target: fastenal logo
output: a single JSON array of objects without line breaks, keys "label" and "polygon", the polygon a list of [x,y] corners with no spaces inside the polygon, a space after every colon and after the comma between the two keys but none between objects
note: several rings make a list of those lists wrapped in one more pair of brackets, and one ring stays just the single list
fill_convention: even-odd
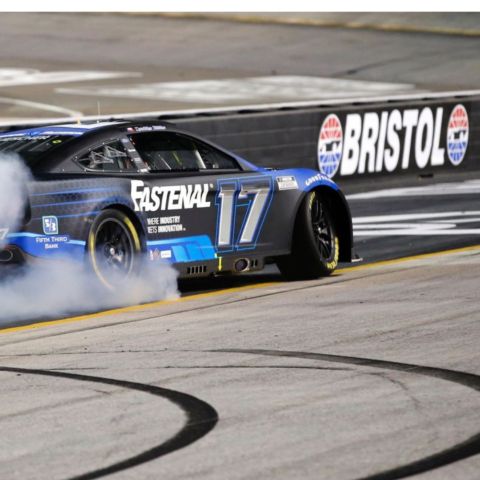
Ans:
[{"label": "fastenal logo", "polygon": [[447,149],[448,157],[453,165],[457,166],[461,163],[465,155],[468,146],[469,128],[469,123],[467,111],[463,105],[458,104],[453,109],[449,118],[447,129]]},{"label": "fastenal logo", "polygon": [[209,191],[209,184],[196,184],[169,186],[155,186],[151,187],[147,185],[141,180],[131,180],[131,197],[134,204],[135,211],[150,212],[154,212],[160,210],[172,210],[200,208],[206,208],[210,207],[210,203],[207,198]]},{"label": "fastenal logo", "polygon": [[325,119],[320,129],[318,145],[318,158],[319,170],[330,178],[334,176],[340,165],[342,155],[343,139],[343,133],[341,124],[339,118],[334,114],[329,114]]}]

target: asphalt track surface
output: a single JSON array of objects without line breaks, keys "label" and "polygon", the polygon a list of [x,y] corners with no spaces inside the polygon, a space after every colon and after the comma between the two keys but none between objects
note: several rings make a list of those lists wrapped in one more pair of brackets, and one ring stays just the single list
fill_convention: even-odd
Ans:
[{"label": "asphalt track surface", "polygon": [[[277,25],[238,23],[225,21],[165,18],[153,15],[87,14],[15,14],[3,13],[0,18],[0,119],[35,118],[97,113],[99,100],[102,114],[114,114],[191,108],[214,107],[253,102],[248,97],[241,101],[214,103],[204,100],[193,102],[136,96],[79,95],[71,91],[88,87],[124,87],[162,82],[177,82],[288,75],[312,76],[343,80],[406,84],[421,90],[443,90],[478,89],[480,73],[479,47],[480,37],[467,37],[408,32],[389,32],[311,27],[296,25]],[[119,78],[86,78],[85,71],[118,73]],[[67,81],[56,76],[60,72],[78,72]],[[282,100],[299,100],[293,95]],[[267,94],[262,103],[270,101]]]},{"label": "asphalt track surface", "polygon": [[[478,182],[473,178],[440,178],[411,181],[412,190],[392,190],[393,185],[361,186],[346,188],[355,220],[356,248],[365,261],[330,277],[308,282],[284,282],[274,273],[202,285],[198,282],[183,286],[184,298],[29,326],[0,330],[0,424],[4,441],[0,453],[0,479],[166,478],[171,479],[391,479],[404,478],[477,480],[480,469],[480,376],[478,282],[480,268]],[[134,19],[127,28],[119,16],[114,28],[106,16],[76,40],[84,46],[95,32],[104,37],[101,49],[72,49],[49,49],[68,28],[58,19],[56,31],[48,19],[30,16],[31,37],[18,37],[17,67],[53,68],[77,65],[80,55],[88,68],[99,58],[124,37],[122,29],[133,28],[142,39],[155,34],[146,27],[140,31],[138,21],[148,26],[151,19]],[[442,62],[448,67],[459,52],[464,85],[472,86],[474,65],[465,61],[477,40],[430,35],[426,41],[440,53],[420,69],[416,56],[396,69],[394,62],[377,70],[377,80],[393,81],[400,72],[409,82],[435,75],[450,85],[460,85],[447,68],[440,76]],[[296,57],[304,75],[336,66],[318,62],[306,69],[307,59],[298,58],[288,33],[297,28],[301,35],[309,35],[301,27],[273,27],[265,29],[264,42],[272,35],[283,48],[271,54],[285,72]],[[415,35],[327,30],[324,34],[348,41],[369,38],[380,51],[385,38],[401,53],[424,50],[426,43],[414,50]],[[52,29],[32,51],[31,42],[36,29],[46,29],[45,21]],[[224,33],[248,40],[255,37],[229,24]],[[266,73],[254,60],[260,53],[250,49],[253,59],[248,74]],[[185,20],[162,20],[169,34]],[[210,24],[189,22],[191,28],[198,34]],[[130,64],[142,62],[143,54],[128,56]],[[348,63],[349,55],[332,55],[336,61]],[[237,74],[227,64],[226,77]],[[222,59],[211,55],[210,63],[220,63]],[[4,28],[19,29],[12,20]],[[8,46],[0,42],[5,59]],[[241,65],[241,54],[231,64]],[[449,253],[430,253],[456,248]],[[208,67],[206,78],[216,69]],[[421,257],[401,258],[429,252]],[[292,57],[283,55],[290,47]]]},{"label": "asphalt track surface", "polygon": [[354,213],[357,249],[365,258],[365,263],[342,269],[332,277],[306,282],[284,282],[276,273],[183,284],[183,298],[55,321],[0,330],[0,397],[3,401],[0,422],[6,443],[0,454],[1,478],[69,479],[120,478],[190,478],[221,479],[280,478],[391,479],[416,477],[431,479],[477,479],[480,466],[480,375],[478,343],[478,276],[480,269],[480,245],[402,259],[404,254],[477,243],[479,212],[475,212],[478,180],[352,193],[349,198]]},{"label": "asphalt track surface", "polygon": [[189,297],[179,302],[157,304],[0,335],[2,412],[0,418],[5,445],[0,454],[1,478],[102,478],[115,472],[114,478],[310,478],[377,479],[409,478],[417,474],[429,479],[477,479],[480,466],[480,375],[478,341],[478,280],[480,248],[383,265],[357,267],[326,279],[308,282],[272,283]]}]

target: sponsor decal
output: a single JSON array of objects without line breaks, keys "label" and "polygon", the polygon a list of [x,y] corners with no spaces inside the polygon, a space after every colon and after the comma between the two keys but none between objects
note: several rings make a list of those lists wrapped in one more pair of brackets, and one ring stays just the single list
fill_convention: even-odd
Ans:
[{"label": "sponsor decal", "polygon": [[448,156],[452,164],[456,166],[461,163],[465,155],[468,146],[469,130],[469,123],[467,111],[463,105],[460,104],[455,106],[450,115],[447,128],[447,150]]},{"label": "sponsor decal", "polygon": [[147,228],[148,234],[168,233],[175,232],[181,232],[186,231],[181,222],[181,216],[168,216],[166,217],[152,217],[147,219]]},{"label": "sponsor decal", "polygon": [[72,239],[67,235],[61,235],[47,236],[29,232],[9,233],[9,244],[18,246],[26,253],[33,256],[44,258],[48,258],[53,254],[58,254],[63,256],[68,255],[79,259],[83,259],[85,254],[85,241]]},{"label": "sponsor decal", "polygon": [[57,235],[59,232],[58,225],[58,221],[57,217],[53,216],[43,216],[42,219],[43,227],[43,231],[45,235]]},{"label": "sponsor decal", "polygon": [[58,249],[60,244],[64,244],[69,242],[69,236],[65,235],[66,236],[40,236],[35,238],[35,243],[42,245],[45,250]]},{"label": "sponsor decal", "polygon": [[0,240],[3,240],[7,237],[9,230],[8,228],[0,228]]},{"label": "sponsor decal", "polygon": [[334,257],[331,262],[327,262],[327,268],[330,270],[335,270],[338,264],[339,256],[339,240],[337,236],[335,236],[334,239],[335,246]]},{"label": "sponsor decal", "polygon": [[206,208],[210,207],[210,203],[207,199],[209,188],[209,184],[195,184],[172,186],[158,186],[150,187],[145,185],[143,181],[139,180],[131,180],[131,197],[134,204],[135,211],[148,212],[154,212],[160,210],[177,210],[199,208]]},{"label": "sponsor decal", "polygon": [[319,135],[318,146],[318,162],[320,171],[327,175],[330,178],[334,176],[340,165],[342,155],[343,137],[342,125],[337,115],[331,114],[327,116],[322,124]]},{"label": "sponsor decal", "polygon": [[279,190],[283,190],[298,189],[298,184],[296,178],[293,176],[282,176],[276,178]]},{"label": "sponsor decal", "polygon": [[166,250],[160,250],[156,248],[154,250],[150,250],[150,260],[155,261],[165,260],[173,258],[172,257],[172,252],[170,249]]},{"label": "sponsor decal", "polygon": [[411,169],[424,169],[428,167],[437,167],[445,165],[447,157],[454,166],[458,166],[463,160],[467,151],[469,135],[469,119],[466,107],[458,103],[451,111],[447,125],[446,120],[450,106],[444,106],[385,110],[349,113],[343,117],[344,125],[342,136],[342,126],[337,116],[332,114],[326,117],[321,127],[318,149],[318,162],[320,171],[332,178],[337,172],[342,176],[377,173],[388,173]]},{"label": "sponsor decal", "polygon": [[160,250],[158,249],[152,249],[154,250],[150,250],[150,260],[153,261],[158,261],[160,258]]},{"label": "sponsor decal", "polygon": [[314,183],[318,181],[325,180],[329,178],[325,175],[321,173],[319,173],[315,175],[308,178],[305,182],[306,187],[308,187]]}]

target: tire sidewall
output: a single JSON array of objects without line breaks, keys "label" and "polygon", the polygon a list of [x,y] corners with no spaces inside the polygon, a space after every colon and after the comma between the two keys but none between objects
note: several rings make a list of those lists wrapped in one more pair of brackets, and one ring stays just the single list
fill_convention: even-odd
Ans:
[{"label": "tire sidewall", "polygon": [[132,246],[133,262],[127,277],[131,277],[137,274],[140,267],[142,250],[142,243],[141,238],[134,224],[128,215],[116,209],[105,209],[95,219],[92,224],[88,233],[87,242],[87,249],[88,264],[102,285],[111,291],[115,290],[115,285],[111,283],[107,277],[102,272],[98,264],[96,248],[96,241],[99,227],[109,220],[116,221],[122,225]]},{"label": "tire sidewall", "polygon": [[[339,240],[336,232],[335,223],[333,220],[330,204],[327,199],[321,195],[318,191],[313,190],[307,194],[304,201],[302,214],[303,234],[305,241],[304,247],[308,250],[308,256],[310,258],[314,268],[319,270],[320,275],[329,274],[335,270],[338,264],[339,256]],[[332,243],[332,252],[328,259],[323,258],[319,250],[313,229],[311,218],[311,213],[314,201],[318,199],[324,208],[324,215],[331,231]]]}]

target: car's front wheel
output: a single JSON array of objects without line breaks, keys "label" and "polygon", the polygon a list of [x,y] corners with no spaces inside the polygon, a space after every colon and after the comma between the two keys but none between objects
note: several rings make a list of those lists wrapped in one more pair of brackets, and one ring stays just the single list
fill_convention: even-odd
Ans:
[{"label": "car's front wheel", "polygon": [[105,209],[95,219],[89,231],[87,249],[89,260],[95,274],[102,284],[110,290],[114,290],[123,284],[130,278],[138,274],[141,260],[142,248],[139,234],[130,218],[123,212],[113,209]]},{"label": "car's front wheel", "polygon": [[292,280],[301,279],[310,279],[331,274],[337,268],[339,256],[339,242],[329,200],[326,196],[317,191],[312,191],[306,195],[299,209],[295,222],[292,243],[291,255],[278,258],[277,264],[282,274],[287,278]]}]

